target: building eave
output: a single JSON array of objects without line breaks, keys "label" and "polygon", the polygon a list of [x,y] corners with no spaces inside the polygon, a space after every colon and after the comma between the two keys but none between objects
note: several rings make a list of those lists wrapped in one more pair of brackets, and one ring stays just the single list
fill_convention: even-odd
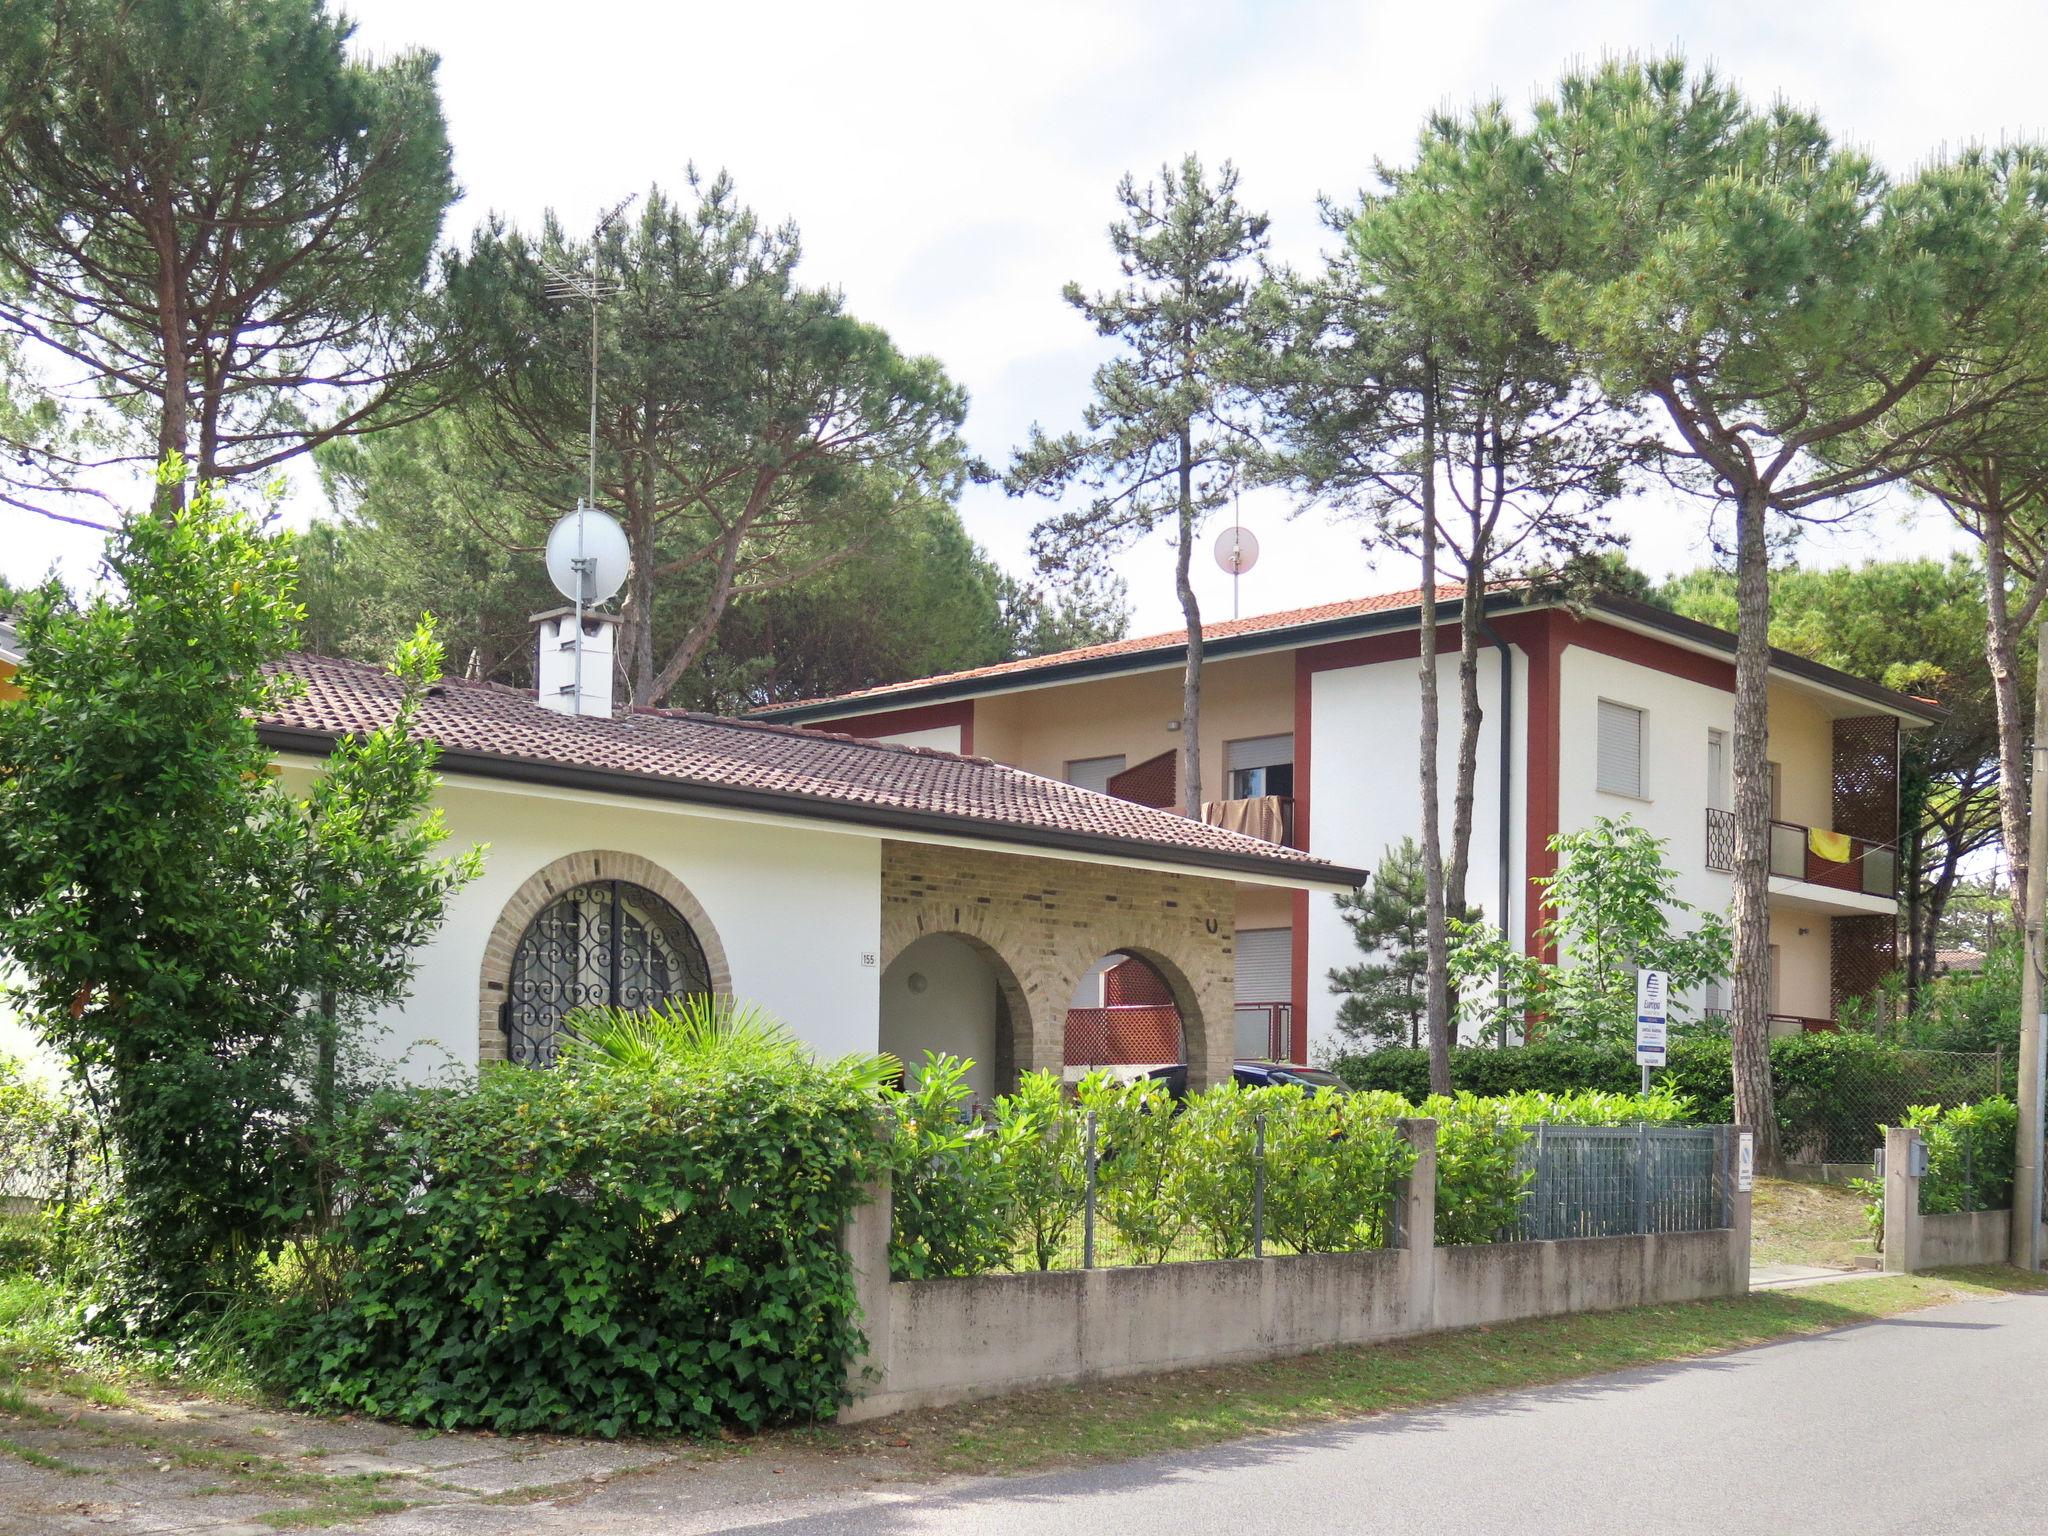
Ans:
[{"label": "building eave", "polygon": [[[1368,872],[1343,866],[1192,849],[1168,843],[1022,826],[943,814],[559,763],[463,749],[441,748],[437,766],[446,773],[512,783],[768,815],[781,819],[969,841],[978,844],[1115,861],[1133,861],[1221,878],[1269,883],[1292,889],[1347,891],[1366,884]],[[258,738],[274,751],[323,757],[339,739],[335,733],[259,722]]]},{"label": "building eave", "polygon": [[[800,704],[767,707],[751,712],[750,718],[794,724],[829,721],[932,704],[1011,693],[1185,665],[1186,642],[1169,640],[1142,650],[1090,656],[1005,673],[951,678]],[[1203,653],[1208,660],[1286,651],[1414,628],[1420,623],[1419,605],[1367,613],[1206,640]],[[1948,717],[1945,708],[1889,689],[1775,647],[1770,654],[1772,672],[1900,717],[1910,728],[1935,724]],[[1581,605],[1582,611],[1616,624],[1732,660],[1737,648],[1734,634],[1634,599],[1599,593]],[[1562,598],[1511,589],[1489,592],[1482,607],[1489,618],[1514,612],[1573,607]],[[1454,625],[1462,615],[1462,600],[1450,597],[1437,603],[1442,622]]]}]

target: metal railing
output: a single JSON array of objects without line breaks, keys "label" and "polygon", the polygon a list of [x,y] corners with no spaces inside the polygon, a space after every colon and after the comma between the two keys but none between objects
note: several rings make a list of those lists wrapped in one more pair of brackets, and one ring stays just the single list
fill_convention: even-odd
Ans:
[{"label": "metal railing", "polygon": [[1733,1137],[1730,1127],[1602,1126],[1538,1126],[1518,1154],[1518,1167],[1528,1180],[1516,1221],[1503,1240],[1545,1240],[1713,1230],[1731,1225]]},{"label": "metal railing", "polygon": [[1291,1001],[1241,1002],[1235,1005],[1235,1053],[1239,1059],[1259,1059],[1275,1061],[1295,1061],[1294,1017]]},{"label": "metal railing", "polygon": [[[1889,898],[1897,896],[1897,853],[1894,845],[1850,835],[1849,857],[1841,862],[1824,857],[1812,848],[1811,827],[1775,819],[1770,823],[1769,874],[1824,887]],[[1708,868],[1732,873],[1735,855],[1735,820],[1733,811],[1710,807],[1706,811],[1706,864]]]}]

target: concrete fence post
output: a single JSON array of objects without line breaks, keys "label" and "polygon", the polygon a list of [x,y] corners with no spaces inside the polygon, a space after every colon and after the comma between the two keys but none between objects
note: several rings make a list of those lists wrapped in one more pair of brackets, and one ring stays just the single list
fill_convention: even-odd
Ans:
[{"label": "concrete fence post", "polygon": [[849,1261],[861,1328],[867,1341],[865,1351],[848,1359],[846,1388],[854,1403],[839,1415],[845,1422],[859,1419],[859,1399],[884,1387],[888,1376],[891,1337],[889,1248],[893,1217],[891,1184],[886,1174],[862,1185],[859,1202],[850,1213],[842,1230],[842,1245]]},{"label": "concrete fence post", "polygon": [[1915,1150],[1921,1134],[1913,1127],[1886,1127],[1883,1208],[1883,1271],[1890,1273],[1913,1273],[1921,1267],[1921,1243],[1920,1181],[1913,1171]]},{"label": "concrete fence post", "polygon": [[1432,1119],[1404,1119],[1400,1123],[1401,1134],[1414,1150],[1416,1157],[1401,1207],[1402,1244],[1407,1253],[1409,1283],[1408,1324],[1410,1331],[1425,1331],[1434,1327],[1436,1306],[1435,1223],[1437,1180],[1437,1123]]},{"label": "concrete fence post", "polygon": [[1731,1273],[1736,1285],[1730,1294],[1748,1294],[1752,1251],[1752,1191],[1741,1188],[1738,1174],[1740,1141],[1746,1127],[1732,1126],[1726,1130],[1727,1146],[1724,1165],[1727,1170],[1731,1256]]}]

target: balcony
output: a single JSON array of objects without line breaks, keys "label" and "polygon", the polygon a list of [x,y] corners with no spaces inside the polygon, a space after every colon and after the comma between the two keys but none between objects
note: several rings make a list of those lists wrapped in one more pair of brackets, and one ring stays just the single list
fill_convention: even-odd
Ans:
[{"label": "balcony", "polygon": [[1235,1056],[1241,1060],[1260,1060],[1283,1061],[1295,1060],[1297,1042],[1293,1029],[1293,1010],[1290,1002],[1240,1002],[1235,1005]]},{"label": "balcony", "polygon": [[[1833,1020],[1772,1012],[1766,1015],[1768,1035],[1773,1038],[1783,1035],[1807,1033],[1835,1033],[1841,1027]],[[1705,1009],[1702,1015],[1703,1023],[1724,1030],[1730,1027],[1730,1013],[1724,1009]]]},{"label": "balcony", "polygon": [[1258,797],[1205,802],[1201,819],[1208,823],[1283,846],[1294,847],[1294,799],[1290,796],[1269,795]]},{"label": "balcony", "polygon": [[[1772,894],[1792,908],[1841,915],[1890,913],[1896,909],[1897,853],[1893,845],[1778,820],[1770,822],[1769,867]],[[1708,868],[1731,873],[1734,865],[1735,827],[1733,812],[1709,807],[1706,812],[1706,863]],[[1828,844],[1840,837],[1842,858],[1831,857]]]}]

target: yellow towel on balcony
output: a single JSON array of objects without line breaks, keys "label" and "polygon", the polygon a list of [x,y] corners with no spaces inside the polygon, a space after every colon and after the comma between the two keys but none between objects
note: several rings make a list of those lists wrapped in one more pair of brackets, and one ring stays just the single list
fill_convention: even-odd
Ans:
[{"label": "yellow towel on balcony", "polygon": [[1821,859],[1837,863],[1847,863],[1851,861],[1853,851],[1851,837],[1847,834],[1815,828],[1808,828],[1808,846],[1813,855]]}]

